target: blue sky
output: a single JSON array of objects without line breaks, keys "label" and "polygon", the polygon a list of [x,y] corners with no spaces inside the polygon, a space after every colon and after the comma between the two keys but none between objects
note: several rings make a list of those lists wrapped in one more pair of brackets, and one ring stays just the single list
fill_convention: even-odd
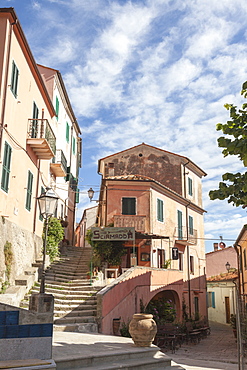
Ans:
[{"label": "blue sky", "polygon": [[83,141],[83,166],[80,173],[79,186],[82,192],[77,218],[80,218],[83,208],[90,206],[87,196],[87,189],[92,186],[98,192],[101,177],[97,174],[97,162],[99,158],[144,142],[188,157],[200,166],[208,175],[203,181],[204,208],[208,211],[205,217],[205,234],[207,251],[211,251],[213,243],[222,235],[227,245],[232,245],[242,227],[247,221],[246,210],[234,207],[225,201],[209,201],[208,190],[215,189],[223,173],[244,171],[240,161],[235,157],[224,158],[217,146],[217,137],[221,134],[215,130],[216,123],[228,120],[228,113],[224,107],[225,103],[243,104],[239,93],[243,82],[247,80],[247,2],[243,0],[169,0],[124,1],[119,0],[0,0],[1,7],[14,7],[37,63],[57,69],[62,73],[73,108],[81,128]]}]

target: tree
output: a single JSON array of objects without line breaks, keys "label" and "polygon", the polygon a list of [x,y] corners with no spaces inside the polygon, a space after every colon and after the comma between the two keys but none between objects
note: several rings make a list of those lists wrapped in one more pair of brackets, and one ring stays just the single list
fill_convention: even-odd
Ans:
[{"label": "tree", "polygon": [[[224,104],[225,108],[229,111],[230,119],[225,124],[219,123],[216,126],[217,131],[222,131],[225,136],[218,137],[218,147],[224,148],[222,152],[225,157],[229,155],[237,155],[240,160],[242,161],[244,166],[247,167],[247,103],[243,103],[242,109],[237,109],[237,107],[232,104]],[[225,173],[222,177],[223,182],[219,182],[219,188],[216,190],[212,190],[208,193],[211,200],[219,199],[221,200],[228,199],[228,203],[231,203],[236,206],[242,205],[244,209],[247,205],[247,172],[241,173],[239,172],[234,174],[230,173]],[[242,87],[241,95],[247,98],[247,80]]]},{"label": "tree", "polygon": [[[50,258],[50,261],[53,262],[56,257],[59,256],[59,243],[63,240],[64,236],[64,230],[61,224],[60,220],[54,217],[50,217],[49,219],[48,226],[47,241],[46,250],[46,254],[48,254]],[[43,230],[43,236],[42,234],[43,240],[45,237],[45,230]],[[45,229],[45,224],[44,227]]]}]

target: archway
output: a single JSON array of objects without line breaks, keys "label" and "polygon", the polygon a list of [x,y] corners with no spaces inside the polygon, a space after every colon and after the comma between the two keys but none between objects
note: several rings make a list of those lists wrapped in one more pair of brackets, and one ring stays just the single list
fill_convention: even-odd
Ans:
[{"label": "archway", "polygon": [[178,293],[174,290],[163,290],[156,294],[149,302],[146,307],[146,312],[152,313],[154,315],[154,319],[159,322],[172,322],[176,320],[181,318],[181,304]]}]

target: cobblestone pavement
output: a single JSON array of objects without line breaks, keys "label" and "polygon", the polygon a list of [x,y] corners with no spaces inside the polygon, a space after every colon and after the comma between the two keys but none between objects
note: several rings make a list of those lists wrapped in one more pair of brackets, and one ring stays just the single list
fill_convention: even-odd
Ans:
[{"label": "cobblestone pavement", "polygon": [[[169,351],[163,351],[173,359],[177,363],[189,370],[192,369],[212,369],[237,370],[238,366],[237,343],[230,326],[213,322],[210,322],[211,333],[208,337],[203,339],[197,344],[184,344],[173,354]],[[247,370],[247,365],[245,365],[245,366]]]}]

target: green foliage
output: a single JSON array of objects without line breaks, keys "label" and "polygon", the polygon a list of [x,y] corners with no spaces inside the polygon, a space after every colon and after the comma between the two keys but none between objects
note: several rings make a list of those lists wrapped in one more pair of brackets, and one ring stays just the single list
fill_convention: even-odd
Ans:
[{"label": "green foliage", "polygon": [[167,300],[166,298],[162,297],[159,298],[154,300],[150,301],[145,309],[145,313],[148,313],[153,315],[153,317],[157,324],[171,323],[175,320],[176,316],[176,311],[171,300]]},{"label": "green foliage", "polygon": [[131,336],[129,332],[129,321],[128,323],[122,322],[121,325],[120,329],[120,333],[122,337],[128,337],[130,338]]},{"label": "green foliage", "polygon": [[169,260],[165,260],[163,266],[161,266],[165,269],[168,269],[170,267],[171,263],[171,259],[167,259]]},{"label": "green foliage", "polygon": [[92,231],[88,230],[86,235],[86,239],[92,247],[93,249],[93,260],[97,260],[99,264],[99,260],[100,262],[100,266],[103,262],[107,262],[111,265],[120,265],[121,263],[122,257],[127,253],[126,249],[121,241],[92,241]]},{"label": "green foliage", "polygon": [[[218,147],[224,148],[222,152],[225,157],[229,155],[235,155],[242,161],[244,166],[247,167],[247,103],[243,103],[242,109],[237,109],[237,107],[231,104],[225,104],[225,108],[229,111],[230,120],[223,124],[221,123],[217,124],[216,129],[223,132],[224,136],[218,138]],[[231,203],[236,206],[247,206],[247,171],[242,174],[238,172],[237,174],[225,173],[222,177],[223,182],[220,182],[218,190],[212,190],[208,193],[211,200],[219,199],[221,200],[228,199],[228,203]],[[247,98],[247,82],[245,82],[242,87],[241,95]]]},{"label": "green foliage", "polygon": [[[52,263],[57,256],[59,256],[59,243],[63,240],[64,236],[64,230],[60,222],[57,218],[52,217],[49,219],[48,226],[47,241],[46,250],[46,254],[48,254]],[[43,235],[43,240],[45,236],[45,224],[44,226]]]},{"label": "green foliage", "polygon": [[11,266],[13,259],[12,244],[9,242],[7,240],[4,246],[4,254],[6,270],[7,281],[9,281],[11,270]]}]

